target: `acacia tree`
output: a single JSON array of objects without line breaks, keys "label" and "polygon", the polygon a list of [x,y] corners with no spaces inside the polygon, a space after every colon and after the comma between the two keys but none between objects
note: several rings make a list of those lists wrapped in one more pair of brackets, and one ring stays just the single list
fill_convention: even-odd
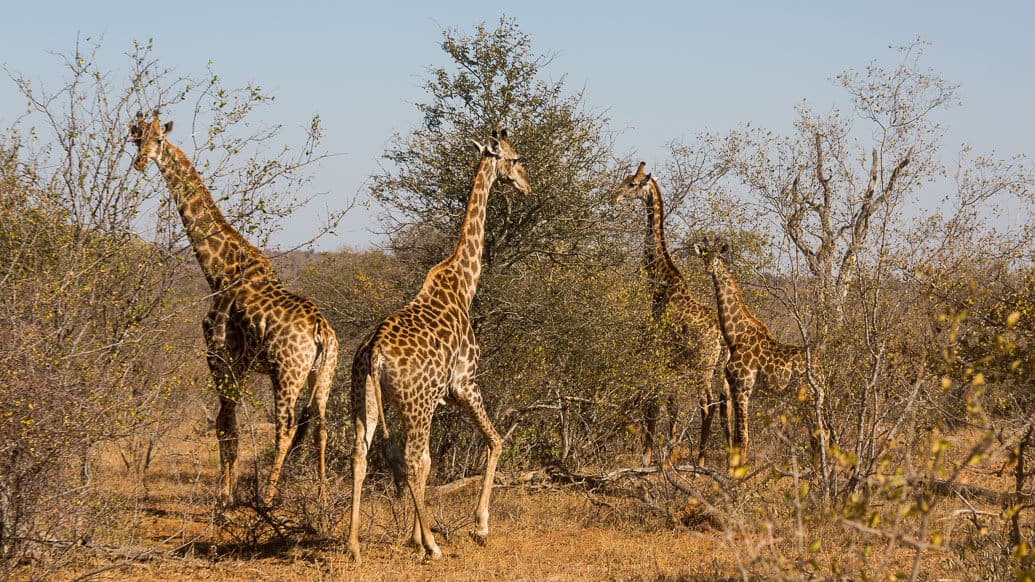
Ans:
[{"label": "acacia tree", "polygon": [[506,128],[532,179],[532,195],[525,199],[508,196],[492,196],[488,208],[483,267],[490,271],[495,264],[511,265],[529,256],[549,256],[560,261],[577,260],[598,250],[592,245],[600,234],[600,209],[606,197],[598,188],[607,174],[612,149],[605,115],[585,111],[584,93],[567,91],[563,77],[555,82],[542,79],[552,57],[533,51],[531,38],[520,30],[514,20],[502,16],[495,28],[479,23],[471,35],[455,30],[444,31],[441,47],[450,60],[450,66],[432,68],[424,85],[430,100],[415,105],[424,118],[421,125],[406,136],[396,134],[384,155],[390,166],[372,178],[371,195],[393,211],[385,220],[393,248],[405,255],[416,251],[418,260],[425,268],[441,259],[459,231],[476,165],[470,139],[481,140],[494,129]]}]

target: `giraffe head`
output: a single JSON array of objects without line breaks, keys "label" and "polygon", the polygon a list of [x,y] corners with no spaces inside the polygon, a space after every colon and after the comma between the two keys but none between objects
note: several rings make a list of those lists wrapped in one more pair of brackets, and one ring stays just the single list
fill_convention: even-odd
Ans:
[{"label": "giraffe head", "polygon": [[141,172],[145,171],[148,161],[152,159],[157,160],[161,157],[161,145],[165,140],[165,136],[172,130],[173,122],[160,123],[157,110],[153,114],[152,120],[147,121],[142,112],[138,112],[133,124],[125,124],[130,139],[138,148],[138,152],[132,163],[134,168]]},{"label": "giraffe head", "polygon": [[508,142],[507,130],[503,129],[499,132],[493,131],[491,137],[483,144],[477,141],[472,141],[483,157],[489,157],[495,159],[496,179],[500,181],[511,185],[524,195],[530,194],[531,189],[529,177],[522,163],[522,158]]},{"label": "giraffe head", "polygon": [[620,185],[618,194],[614,201],[617,203],[626,199],[641,199],[649,202],[652,192],[650,186],[652,174],[644,172],[646,163],[641,161],[637,169],[636,173],[627,176]]},{"label": "giraffe head", "polygon": [[710,241],[706,236],[701,242],[693,244],[692,251],[704,260],[706,272],[713,273],[718,262],[725,260],[724,256],[729,250],[729,246],[725,243],[718,240]]}]

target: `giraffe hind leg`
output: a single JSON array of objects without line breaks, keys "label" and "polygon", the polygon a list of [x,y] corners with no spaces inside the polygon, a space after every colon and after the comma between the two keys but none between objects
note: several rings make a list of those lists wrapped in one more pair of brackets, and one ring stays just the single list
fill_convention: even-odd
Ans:
[{"label": "giraffe hind leg", "polygon": [[669,443],[675,442],[679,436],[680,428],[680,414],[681,410],[679,405],[680,395],[673,389],[666,397],[666,402],[669,419],[668,436]]},{"label": "giraffe hind leg", "polygon": [[309,401],[297,423],[288,454],[300,446],[312,424],[314,448],[317,454],[317,465],[319,480],[319,492],[322,503],[327,504],[326,464],[325,459],[327,435],[326,424],[326,408],[337,365],[337,343],[335,338],[331,338],[325,345],[323,354],[317,357],[316,365],[307,375],[306,383],[310,391]]},{"label": "giraffe hind leg", "polygon": [[353,416],[355,432],[355,443],[352,461],[353,478],[352,491],[352,502],[348,548],[354,560],[359,563],[361,558],[358,534],[363,483],[366,475],[368,453],[374,437],[379,417],[375,391],[379,389],[375,384],[378,380],[363,366],[353,365],[352,396]]},{"label": "giraffe hind leg", "polygon": [[325,458],[327,437],[326,420],[326,408],[337,365],[337,341],[327,342],[321,367],[313,379],[311,401],[307,411],[311,417],[315,413],[313,432],[314,436],[314,444],[317,455],[317,465],[320,483],[319,488],[321,501],[325,506],[328,502],[327,493],[326,462]]},{"label": "giraffe hind leg", "polygon": [[277,488],[284,462],[295,439],[295,435],[298,429],[295,419],[295,404],[298,396],[305,382],[307,375],[295,369],[279,369],[271,372],[275,405],[275,456],[265,491],[262,496],[261,500],[264,505],[270,504],[277,494]]},{"label": "giraffe hind leg", "polygon": [[430,418],[425,422],[421,419],[413,419],[413,424],[407,427],[407,435],[405,449],[405,455],[407,467],[407,484],[413,499],[416,517],[420,530],[422,544],[431,560],[441,559],[442,553],[435,540],[430,528],[430,519],[425,502],[425,488],[426,484],[423,480],[430,471],[429,431],[425,428],[430,426]]},{"label": "giraffe hind leg", "polygon": [[225,350],[214,348],[211,321],[206,320],[203,325],[208,346],[207,362],[210,369],[210,378],[215,391],[219,394],[220,405],[215,424],[216,434],[218,440],[220,457],[220,505],[226,506],[233,503],[237,482],[237,474],[236,465],[238,454],[239,435],[236,415],[237,401],[242,388],[243,376],[233,364]]},{"label": "giraffe hind leg", "polygon": [[220,455],[220,504],[227,505],[232,503],[237,480],[236,465],[239,439],[236,416],[237,401],[220,394],[220,406],[216,421],[216,430]]}]

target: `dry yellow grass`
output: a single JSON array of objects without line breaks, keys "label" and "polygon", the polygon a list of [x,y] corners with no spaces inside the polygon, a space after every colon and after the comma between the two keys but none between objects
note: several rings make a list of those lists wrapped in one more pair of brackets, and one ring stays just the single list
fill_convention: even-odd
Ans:
[{"label": "dry yellow grass", "polygon": [[[108,548],[121,548],[126,558],[89,557],[60,573],[62,579],[93,572],[93,579],[144,580],[677,580],[741,579],[746,570],[756,578],[800,578],[803,569],[817,576],[857,578],[860,571],[908,572],[912,557],[910,549],[854,531],[840,524],[835,515],[809,519],[804,525],[806,545],[818,539],[820,546],[805,553],[815,563],[803,564],[792,507],[783,501],[790,488],[789,479],[775,480],[749,488],[724,517],[687,528],[661,515],[645,515],[642,502],[632,497],[596,495],[571,488],[533,487],[496,488],[492,505],[492,533],[485,547],[467,538],[475,502],[473,489],[429,501],[432,513],[449,532],[437,534],[445,556],[437,562],[427,562],[406,542],[409,504],[373,491],[364,501],[363,563],[353,564],[344,546],[349,475],[338,475],[331,485],[337,514],[330,517],[332,533],[324,538],[297,533],[278,541],[270,535],[259,545],[242,542],[240,531],[256,519],[251,508],[232,509],[221,524],[212,508],[218,458],[211,435],[196,435],[188,426],[165,444],[143,485],[126,475],[116,454],[102,455],[105,487],[126,501],[105,542]],[[944,552],[927,552],[921,566],[926,577],[963,580],[977,578]],[[247,472],[256,451],[267,445],[268,426],[245,432],[242,468]],[[312,494],[313,484],[299,475],[285,483],[285,496],[296,499]],[[966,530],[967,524],[947,509],[936,517],[940,531]],[[289,461],[297,466],[305,460],[294,458]]]}]

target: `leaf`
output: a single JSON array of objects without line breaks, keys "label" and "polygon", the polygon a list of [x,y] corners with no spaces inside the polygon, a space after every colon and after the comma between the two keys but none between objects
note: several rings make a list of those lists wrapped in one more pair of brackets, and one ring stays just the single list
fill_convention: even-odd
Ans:
[{"label": "leaf", "polygon": [[1013,327],[1019,320],[1021,316],[1020,312],[1015,310],[1008,315],[1006,319],[1006,327]]}]

